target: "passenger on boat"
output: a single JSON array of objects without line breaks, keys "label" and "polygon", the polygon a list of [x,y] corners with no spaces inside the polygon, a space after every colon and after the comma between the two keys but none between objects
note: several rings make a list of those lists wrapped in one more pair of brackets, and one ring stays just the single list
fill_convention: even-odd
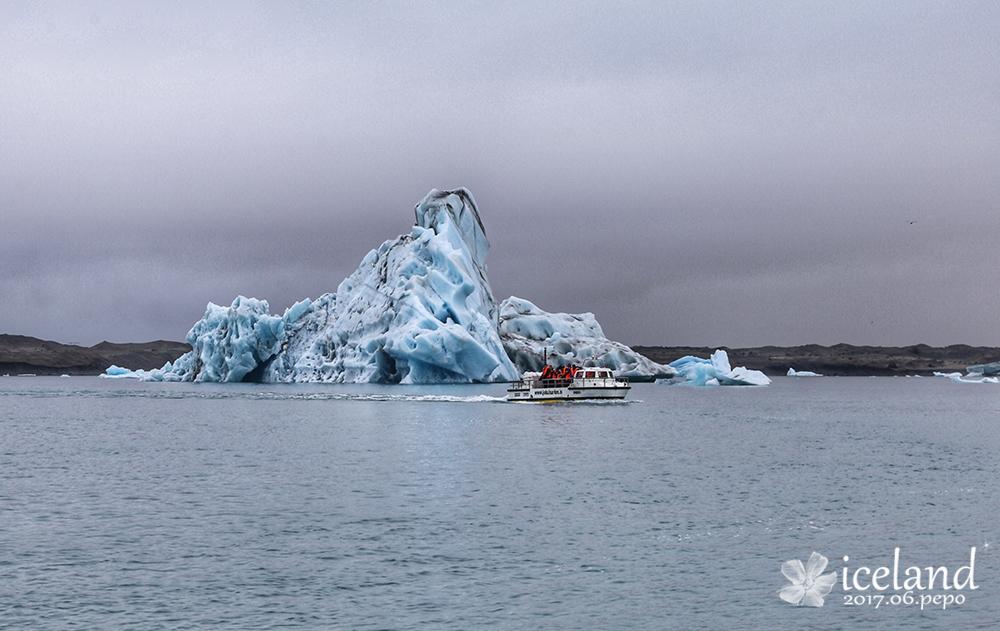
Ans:
[{"label": "passenger on boat", "polygon": [[541,372],[540,379],[545,380],[560,381],[567,385],[571,382],[578,368],[571,366],[564,366],[556,368],[546,365]]}]

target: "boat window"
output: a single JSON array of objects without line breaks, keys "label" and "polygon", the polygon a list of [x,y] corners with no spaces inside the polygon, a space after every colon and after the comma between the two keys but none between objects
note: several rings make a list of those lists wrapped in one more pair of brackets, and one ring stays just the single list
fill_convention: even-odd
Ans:
[{"label": "boat window", "polygon": [[594,378],[595,376],[595,372],[593,371],[587,371],[585,376],[587,377],[585,378]]},{"label": "boat window", "polygon": [[607,372],[605,371],[601,371],[599,375],[600,378],[608,378],[609,376]]}]

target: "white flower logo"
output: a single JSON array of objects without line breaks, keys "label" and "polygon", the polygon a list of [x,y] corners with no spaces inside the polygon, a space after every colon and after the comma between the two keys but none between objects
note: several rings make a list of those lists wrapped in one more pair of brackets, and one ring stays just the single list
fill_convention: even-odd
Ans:
[{"label": "white flower logo", "polygon": [[814,551],[811,555],[805,567],[799,559],[787,561],[781,565],[782,574],[791,581],[792,585],[786,586],[780,590],[779,597],[783,600],[792,604],[819,607],[824,605],[824,598],[831,590],[836,581],[836,572],[821,576],[829,560],[824,556]]}]

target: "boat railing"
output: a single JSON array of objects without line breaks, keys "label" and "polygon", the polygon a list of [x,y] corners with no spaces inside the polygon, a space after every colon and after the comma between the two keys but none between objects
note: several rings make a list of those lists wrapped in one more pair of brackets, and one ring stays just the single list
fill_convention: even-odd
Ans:
[{"label": "boat railing", "polygon": [[628,377],[588,378],[578,376],[573,378],[541,379],[532,380],[532,387],[536,389],[549,388],[572,387],[585,387],[602,386],[606,387],[610,385],[615,387],[622,386],[628,386],[629,382]]},{"label": "boat railing", "polygon": [[560,378],[562,379],[538,379],[533,382],[533,387],[537,389],[567,387],[572,383],[572,379]]}]

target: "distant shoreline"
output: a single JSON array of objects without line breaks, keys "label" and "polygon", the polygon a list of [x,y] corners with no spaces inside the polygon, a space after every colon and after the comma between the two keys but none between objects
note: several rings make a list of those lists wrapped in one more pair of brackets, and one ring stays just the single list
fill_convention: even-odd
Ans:
[{"label": "distant shoreline", "polygon": [[[959,345],[932,347],[923,344],[904,347],[880,347],[839,344],[832,346],[808,345],[792,347],[767,346],[754,348],[637,346],[630,348],[657,363],[666,364],[686,355],[706,358],[719,348],[727,351],[731,364],[761,371],[770,376],[784,376],[790,368],[833,376],[873,376],[930,375],[936,372],[964,372],[968,366],[1000,361],[1000,348]],[[151,370],[173,361],[192,349],[187,343],[160,340],[152,342],[119,344],[106,342],[90,347],[63,344],[25,336],[0,334],[0,374],[71,375],[100,375],[112,364],[133,369]]]},{"label": "distant shoreline", "polygon": [[60,375],[100,375],[112,364],[130,368],[148,370],[162,367],[167,361],[173,361],[191,349],[189,344],[162,340],[153,342],[120,344],[105,342],[89,347],[62,344],[26,336],[0,334],[0,375],[34,374],[39,376]]},{"label": "distant shoreline", "polygon": [[749,369],[761,371],[770,376],[786,375],[790,367],[798,371],[808,371],[830,376],[874,376],[931,375],[935,372],[965,372],[968,366],[1000,361],[1000,348],[957,345],[934,347],[922,344],[904,347],[851,346],[845,343],[832,346],[808,345],[792,347],[767,346],[750,348],[632,346],[631,348],[658,363],[669,363],[685,355],[707,357],[718,348],[726,350],[732,366],[744,366]]}]

